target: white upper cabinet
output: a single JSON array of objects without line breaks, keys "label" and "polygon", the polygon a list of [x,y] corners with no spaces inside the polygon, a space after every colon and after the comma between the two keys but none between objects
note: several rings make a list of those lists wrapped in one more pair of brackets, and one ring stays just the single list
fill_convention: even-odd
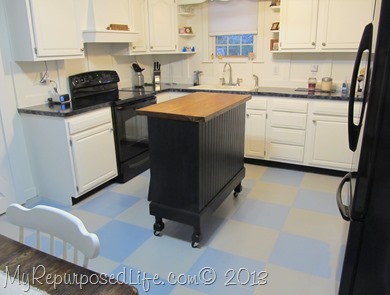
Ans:
[{"label": "white upper cabinet", "polygon": [[280,50],[291,49],[315,49],[316,45],[317,23],[318,4],[319,0],[286,0],[281,2],[280,32]]},{"label": "white upper cabinet", "polygon": [[136,53],[141,52],[146,52],[148,44],[147,45],[148,36],[147,13],[147,4],[146,0],[130,0],[130,6],[131,26],[135,29],[133,30],[139,33],[139,34],[136,40],[132,42],[131,47],[131,51]]},{"label": "white upper cabinet", "polygon": [[84,57],[84,53],[81,32],[77,21],[76,12],[77,1],[73,0],[68,1],[58,0],[6,0],[6,5],[8,24],[12,47],[13,56],[16,61],[31,61],[54,60],[73,58],[80,58]]},{"label": "white upper cabinet", "polygon": [[152,52],[177,51],[177,40],[178,36],[177,27],[177,10],[175,0],[148,0],[149,31],[149,38],[150,42],[149,47],[150,51]]},{"label": "white upper cabinet", "polygon": [[356,51],[365,25],[372,21],[375,0],[283,0],[281,4],[280,31],[280,51]]},{"label": "white upper cabinet", "polygon": [[374,6],[373,0],[322,0],[322,7],[320,7],[320,11],[324,11],[322,23],[322,32],[319,42],[320,47],[322,50],[345,49],[357,49],[365,26],[372,21],[372,17]]}]

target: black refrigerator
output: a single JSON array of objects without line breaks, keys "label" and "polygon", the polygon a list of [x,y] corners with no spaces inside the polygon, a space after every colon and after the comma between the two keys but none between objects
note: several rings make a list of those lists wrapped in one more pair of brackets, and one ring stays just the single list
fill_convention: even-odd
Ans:
[{"label": "black refrigerator", "polygon": [[[354,164],[350,173],[345,176],[339,186],[336,199],[342,217],[349,222],[349,228],[339,287],[339,295],[364,295],[371,294],[375,295],[390,294],[390,1],[382,0],[382,3],[377,5],[375,14],[378,20],[366,26],[360,45],[351,80],[349,99],[349,113],[348,132],[350,149],[354,152]],[[357,94],[359,72],[363,56],[367,56],[365,63],[367,67],[364,90],[360,98]],[[353,114],[354,106],[357,102],[362,105],[360,114]]]}]

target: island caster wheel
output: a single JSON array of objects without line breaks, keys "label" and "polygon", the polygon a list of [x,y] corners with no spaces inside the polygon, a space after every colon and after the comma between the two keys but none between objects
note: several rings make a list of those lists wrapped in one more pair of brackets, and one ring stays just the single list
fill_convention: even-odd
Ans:
[{"label": "island caster wheel", "polygon": [[234,194],[233,192],[234,197],[237,197],[242,190],[243,188],[241,184],[241,182],[234,190]]},{"label": "island caster wheel", "polygon": [[160,236],[161,231],[164,229],[164,224],[162,220],[162,218],[157,218],[156,216],[156,221],[153,226],[154,231],[154,235],[156,236]]},{"label": "island caster wheel", "polygon": [[199,246],[200,238],[200,233],[193,233],[192,238],[192,242],[191,244],[192,248],[197,248]]}]

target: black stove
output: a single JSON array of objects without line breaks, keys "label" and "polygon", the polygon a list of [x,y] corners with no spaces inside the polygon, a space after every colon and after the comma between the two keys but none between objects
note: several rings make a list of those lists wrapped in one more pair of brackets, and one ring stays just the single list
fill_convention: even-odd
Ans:
[{"label": "black stove", "polygon": [[142,100],[148,99],[155,95],[155,91],[148,89],[147,91],[143,88],[128,88],[118,89],[118,83],[120,80],[119,76],[116,71],[108,70],[103,70],[99,71],[96,71],[81,73],[68,77],[70,93],[73,105],[86,105],[97,104],[107,102],[111,102],[115,105],[118,105],[136,102]]},{"label": "black stove", "polygon": [[105,70],[103,71],[96,71],[77,74],[69,77],[69,86],[71,97],[73,107],[80,108],[103,103],[109,102],[111,105],[113,120],[118,172],[117,181],[123,183],[127,181],[146,170],[150,168],[149,155],[149,151],[148,130],[146,117],[138,115],[136,109],[157,103],[156,102],[155,92],[141,88],[126,88],[120,91],[118,88],[119,77],[116,71]]}]

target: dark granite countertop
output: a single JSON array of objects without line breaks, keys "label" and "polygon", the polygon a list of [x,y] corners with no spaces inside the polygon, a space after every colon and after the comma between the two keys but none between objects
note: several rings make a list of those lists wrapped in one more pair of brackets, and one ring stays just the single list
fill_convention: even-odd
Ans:
[{"label": "dark granite countertop", "polygon": [[340,91],[332,93],[324,92],[319,91],[321,90],[316,90],[314,94],[310,94],[304,90],[298,91],[294,88],[270,87],[260,87],[253,91],[240,91],[218,90],[192,89],[188,88],[193,86],[189,84],[178,84],[175,83],[171,84],[162,84],[160,90],[155,93],[168,91],[181,92],[218,92],[238,94],[248,94],[260,96],[290,97],[291,98],[317,99],[332,100],[342,100],[347,101],[349,97],[342,96]]},{"label": "dark granite countertop", "polygon": [[[349,97],[343,97],[340,92],[330,93],[325,93],[317,90],[313,95],[305,91],[297,91],[293,88],[265,87],[261,87],[253,91],[206,90],[202,89],[190,89],[191,84],[176,84],[178,83],[169,84],[163,83],[156,89],[152,86],[146,86],[144,91],[153,91],[157,94],[169,91],[178,92],[185,92],[189,93],[198,92],[218,92],[238,94],[248,94],[258,96],[278,97],[311,99],[334,100],[340,100],[347,101]],[[103,102],[96,101],[92,102],[74,102],[70,104],[61,105],[59,104],[50,104],[50,103],[18,109],[19,113],[24,114],[30,114],[61,117],[66,117],[79,114],[100,108],[111,106],[111,102]]]}]

